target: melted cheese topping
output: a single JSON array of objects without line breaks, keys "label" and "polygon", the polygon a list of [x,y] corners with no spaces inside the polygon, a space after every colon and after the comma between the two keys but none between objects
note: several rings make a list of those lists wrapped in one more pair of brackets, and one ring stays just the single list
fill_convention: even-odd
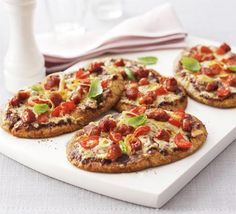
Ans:
[{"label": "melted cheese topping", "polygon": [[[165,102],[170,103],[172,103],[176,101],[181,99],[183,95],[182,92],[176,94],[176,93],[168,91],[168,93],[163,95],[158,95],[154,101],[151,105],[157,107],[163,103]],[[141,86],[138,87],[139,92],[143,93],[144,95],[148,93],[147,92],[156,90],[162,86],[163,86],[162,84],[155,82],[151,82],[149,85]],[[131,100],[126,97],[128,96],[124,96],[121,98],[121,102],[134,105],[139,106],[140,104],[141,97],[139,97],[135,100]]]},{"label": "melted cheese topping", "polygon": [[[141,68],[147,68],[143,64],[136,61],[125,59],[124,60],[125,66],[119,66],[121,67],[114,66],[114,61],[116,60],[110,59],[105,59],[104,62],[105,66],[109,68],[107,70],[115,72],[119,72],[124,70],[124,67],[130,68],[133,72]],[[183,94],[181,93],[175,94],[177,93],[172,92],[168,92],[168,94],[159,96],[156,98],[153,104],[155,106],[159,106],[161,103],[166,102],[171,103],[181,99]],[[161,86],[163,86],[161,84],[156,82],[156,78],[150,77],[152,76],[150,72],[148,79],[150,83],[148,85],[140,86],[138,88],[139,92],[145,94],[149,91],[155,90]],[[126,96],[122,96],[121,101],[121,102],[134,105],[139,105],[139,103],[140,99],[132,100],[128,99]]]},{"label": "melted cheese topping", "polygon": [[[88,83],[84,83],[84,79],[78,79],[76,76],[76,72],[69,73],[60,73],[49,75],[43,82],[35,84],[31,87],[26,88],[22,91],[29,93],[29,97],[22,105],[22,103],[17,107],[12,107],[9,105],[6,106],[5,114],[10,108],[11,113],[18,115],[21,119],[26,108],[27,109],[32,110],[35,114],[37,119],[39,115],[34,110],[34,106],[39,103],[35,101],[39,100],[44,101],[44,103],[48,104],[49,108],[50,109],[46,112],[50,115],[47,122],[39,122],[43,124],[50,123],[68,122],[68,118],[72,123],[77,123],[77,119],[72,112],[72,114],[68,114],[60,115],[56,117],[51,116],[51,112],[56,108],[53,103],[50,99],[51,93],[56,93],[60,95],[63,100],[62,102],[72,101],[71,100],[73,96],[78,94],[78,89],[82,86],[87,86],[89,90],[90,84]],[[111,80],[114,74],[117,74],[117,71],[110,69],[110,67],[102,66],[103,70],[102,74],[93,73],[89,74],[89,75],[86,79],[90,80],[90,82],[95,78],[99,79],[100,81],[104,80],[108,80],[108,84],[107,89],[103,89],[103,91],[108,90],[111,85]],[[85,90],[80,101],[76,106],[81,109],[85,109],[86,107],[90,107],[94,109],[97,108],[97,100],[92,98],[88,98],[88,89],[86,93]],[[60,81],[58,86],[53,87],[49,90],[45,90],[44,86],[48,80],[49,80],[50,76],[59,76]],[[30,124],[34,127],[38,129],[40,123],[36,121]],[[85,73],[87,70],[92,65],[88,65],[84,70]],[[5,124],[10,123],[10,121],[5,120],[4,122]]]},{"label": "melted cheese topping", "polygon": [[[144,125],[150,126],[151,131],[147,134],[136,137],[142,142],[142,149],[139,151],[137,151],[137,154],[147,154],[150,150],[154,148],[160,151],[167,151],[171,152],[175,150],[177,146],[174,141],[174,137],[179,133],[183,135],[186,140],[190,140],[188,138],[189,133],[182,130],[182,128],[172,125],[168,122],[163,122],[152,119],[148,119]],[[80,141],[78,138],[78,146],[76,150],[79,153],[82,160],[90,158],[103,159],[108,159],[108,151],[113,142],[109,139],[109,134],[105,132],[101,132],[99,139],[99,143],[94,147],[90,149],[85,148],[80,145]],[[133,153],[133,152],[129,143],[134,138],[134,130],[132,133],[126,136],[123,136],[122,142],[126,145],[126,152],[130,157]],[[170,131],[170,138],[169,142],[162,140],[157,139],[155,136],[158,131],[163,129]],[[126,114],[129,112],[125,111],[115,120],[117,123],[117,127],[123,124],[127,124],[127,118]],[[179,118],[175,113],[170,111],[165,111],[173,118]],[[202,134],[202,130],[195,130],[195,136]],[[112,120],[112,115],[107,116]],[[98,125],[98,122],[93,123],[93,125]],[[120,142],[120,148],[123,149]]]},{"label": "melted cheese topping", "polygon": [[[228,67],[227,64],[223,63],[222,61],[223,59],[227,59],[233,55],[233,53],[229,51],[225,54],[219,56],[216,52],[216,47],[210,46],[209,48],[211,49],[213,53],[212,53],[215,58],[214,60],[209,60],[201,62],[200,63],[201,67],[205,68],[209,68],[211,66],[215,64],[219,64],[222,68],[222,71],[218,74],[213,76],[209,76],[204,74],[199,74],[199,72],[193,73],[193,72],[183,68],[182,69],[177,75],[178,81],[188,90],[192,93],[196,93],[196,88],[194,88],[201,85],[203,86],[199,89],[200,91],[200,96],[213,99],[219,99],[218,95],[217,95],[216,91],[208,91],[204,88],[206,84],[214,82],[219,82],[220,86],[225,87],[229,90],[231,94],[236,94],[236,86],[229,86],[221,80],[222,77],[226,78],[230,75],[236,75],[235,71],[229,74],[229,73],[225,71]],[[186,50],[183,54],[183,56],[191,56],[190,52]],[[201,45],[198,45],[197,48],[198,52],[200,52]]]}]

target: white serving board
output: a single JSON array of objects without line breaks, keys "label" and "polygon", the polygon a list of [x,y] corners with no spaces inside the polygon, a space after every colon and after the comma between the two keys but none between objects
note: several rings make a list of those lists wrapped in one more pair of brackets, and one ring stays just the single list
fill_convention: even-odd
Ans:
[{"label": "white serving board", "polygon": [[[173,196],[201,170],[233,141],[236,137],[236,124],[235,120],[236,112],[236,108],[232,109],[219,109],[200,104],[190,99],[187,109],[188,112],[198,117],[206,126],[209,133],[207,141],[201,149],[189,157],[171,164],[139,172],[123,174],[107,174],[87,172],[76,168],[67,161],[65,151],[67,142],[72,137],[73,133],[53,138],[42,140],[22,139],[14,137],[0,129],[0,152],[24,165],[51,177],[85,189],[115,198],[137,204],[158,208],[163,205]],[[139,56],[156,55],[159,59],[157,65],[153,66],[161,73],[165,75],[173,75],[173,62],[175,58],[181,50],[163,50],[134,54],[122,54],[122,57],[126,57],[135,59]],[[218,43],[192,37],[188,39],[189,45],[204,43],[216,44]]]}]

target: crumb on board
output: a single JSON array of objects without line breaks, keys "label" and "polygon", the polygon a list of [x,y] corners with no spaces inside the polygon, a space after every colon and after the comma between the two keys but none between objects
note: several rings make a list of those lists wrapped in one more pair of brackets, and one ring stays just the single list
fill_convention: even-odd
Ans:
[{"label": "crumb on board", "polygon": [[58,149],[56,145],[56,143],[53,139],[47,138],[43,139],[39,139],[38,138],[37,143],[45,146],[52,149],[57,150]]}]

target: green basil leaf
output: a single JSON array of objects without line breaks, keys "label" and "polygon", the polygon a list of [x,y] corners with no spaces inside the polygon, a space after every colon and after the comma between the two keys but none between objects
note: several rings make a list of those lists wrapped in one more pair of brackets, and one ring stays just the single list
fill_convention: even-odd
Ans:
[{"label": "green basil leaf", "polygon": [[135,80],[135,78],[132,70],[126,67],[125,66],[124,70],[129,80]]},{"label": "green basil leaf", "polygon": [[102,94],[103,90],[103,88],[102,88],[100,80],[97,78],[96,78],[92,80],[91,83],[88,95],[89,98],[96,98],[98,96]]},{"label": "green basil leaf", "polygon": [[190,57],[186,57],[186,56],[182,58],[181,62],[184,68],[193,72],[198,72],[201,68],[201,64],[195,59]]},{"label": "green basil leaf", "polygon": [[128,125],[135,127],[137,127],[146,123],[147,119],[147,116],[144,114],[140,114],[142,115],[134,116],[136,117],[127,118],[126,123],[127,121]]},{"label": "green basil leaf", "polygon": [[42,86],[40,85],[33,85],[31,88],[32,90],[37,92],[42,90]]},{"label": "green basil leaf", "polygon": [[124,141],[121,141],[119,142],[120,146],[121,149],[123,154],[127,154],[127,146]]},{"label": "green basil leaf", "polygon": [[231,71],[236,72],[236,65],[232,65],[234,66],[230,66],[227,68]]},{"label": "green basil leaf", "polygon": [[34,112],[38,114],[41,114],[47,112],[49,110],[49,106],[46,104],[35,104],[33,108]]},{"label": "green basil leaf", "polygon": [[145,65],[152,65],[157,63],[158,59],[157,57],[153,56],[148,56],[144,57],[139,57],[138,60],[139,62]]}]

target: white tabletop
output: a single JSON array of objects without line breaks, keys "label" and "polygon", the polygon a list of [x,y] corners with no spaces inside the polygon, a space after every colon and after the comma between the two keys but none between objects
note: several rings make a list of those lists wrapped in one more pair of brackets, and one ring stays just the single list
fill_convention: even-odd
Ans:
[{"label": "white tabletop", "polygon": [[[153,213],[162,212],[167,214],[172,213],[236,213],[236,146],[235,141],[207,167],[173,198],[160,210],[151,209],[136,205],[131,204],[106,197],[57,181],[25,167],[10,159],[0,154],[0,213],[34,214],[35,213],[61,213],[65,214],[74,212],[86,214],[89,213],[99,213],[103,214],[107,213]],[[179,17],[186,29],[190,34],[208,38],[213,40],[224,41],[236,46],[236,30],[235,26],[236,16],[235,10],[236,6],[236,0],[174,0],[169,0],[175,7]],[[4,103],[9,95],[5,90],[3,86],[2,74],[3,66],[3,57],[6,52],[9,32],[6,16],[0,5],[0,70],[0,106]],[[127,17],[144,12],[166,1],[162,0],[124,0],[125,6],[125,17]],[[43,0],[39,1],[36,17],[37,32],[43,32],[49,29],[48,23],[45,22],[45,13],[43,9]],[[95,21],[91,14],[87,14],[85,22],[88,30],[107,29],[115,23],[107,23]]]}]

